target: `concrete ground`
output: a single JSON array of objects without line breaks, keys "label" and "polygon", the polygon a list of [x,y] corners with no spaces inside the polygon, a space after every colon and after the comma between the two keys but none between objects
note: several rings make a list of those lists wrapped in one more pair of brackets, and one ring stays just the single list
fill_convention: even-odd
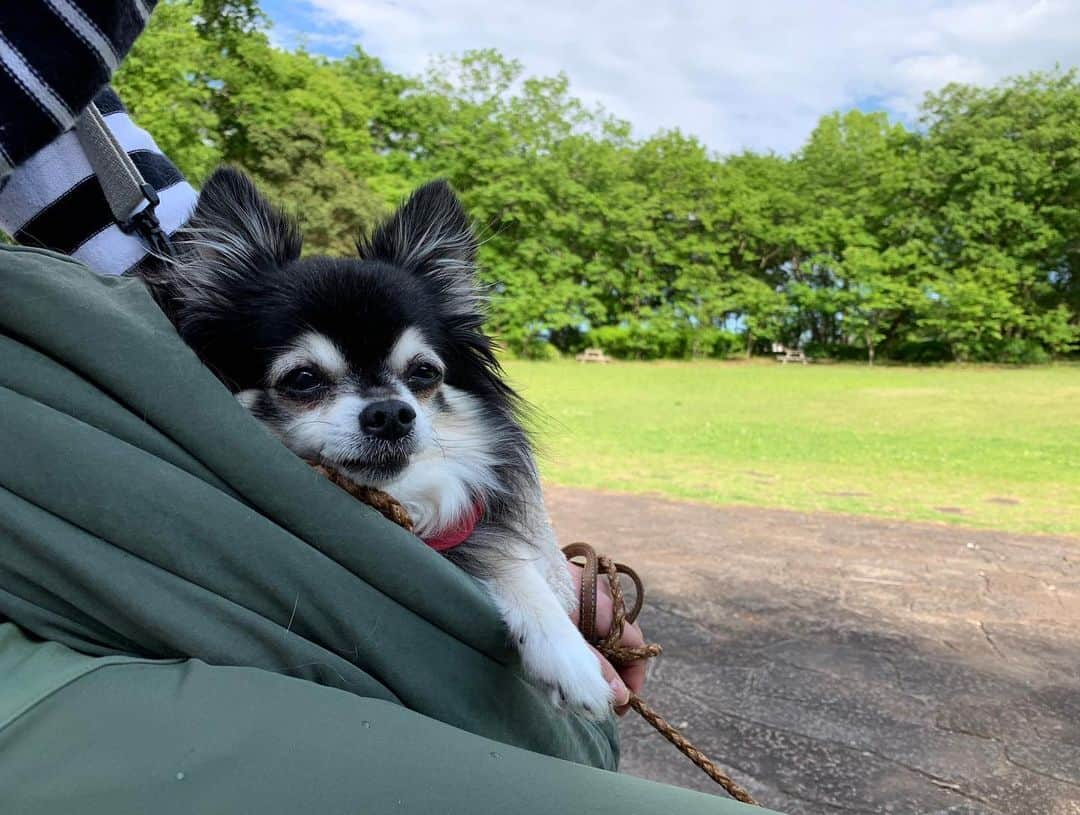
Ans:
[{"label": "concrete ground", "polygon": [[[561,542],[584,540],[634,566],[644,576],[648,599],[641,619],[648,638],[664,645],[643,696],[768,807],[788,813],[1008,813],[1018,815],[1080,815],[1080,539],[1027,536],[843,516],[745,508],[721,508],[552,487],[547,496]],[[717,787],[632,713],[623,722],[623,770],[635,775],[710,792]]]}]

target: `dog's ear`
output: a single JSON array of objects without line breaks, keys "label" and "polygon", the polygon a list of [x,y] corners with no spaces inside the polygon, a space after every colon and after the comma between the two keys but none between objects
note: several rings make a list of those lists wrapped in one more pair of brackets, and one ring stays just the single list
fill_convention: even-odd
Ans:
[{"label": "dog's ear", "polygon": [[175,255],[138,272],[186,342],[234,390],[241,381],[238,372],[255,369],[243,355],[255,352],[241,347],[236,340],[258,322],[257,313],[277,284],[281,267],[300,256],[302,241],[297,223],[262,197],[249,177],[235,169],[225,168],[215,171],[204,184],[193,213],[187,224],[173,236]]},{"label": "dog's ear", "polygon": [[234,276],[241,273],[266,271],[283,265],[300,257],[302,238],[297,222],[265,199],[248,176],[240,170],[224,166],[215,171],[203,185],[192,217],[177,238],[183,252],[205,263],[208,271],[225,273]]},{"label": "dog's ear", "polygon": [[386,262],[425,277],[443,299],[452,314],[473,314],[477,312],[479,303],[475,278],[475,265],[478,243],[468,218],[457,196],[447,182],[441,180],[426,184],[415,191],[401,207],[367,239],[357,244],[361,258]]}]

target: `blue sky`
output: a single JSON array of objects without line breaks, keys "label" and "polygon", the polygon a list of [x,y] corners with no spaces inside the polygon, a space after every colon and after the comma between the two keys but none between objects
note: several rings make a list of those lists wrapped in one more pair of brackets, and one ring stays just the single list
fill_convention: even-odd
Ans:
[{"label": "blue sky", "polygon": [[1010,74],[1080,64],[1080,0],[866,0],[859,2],[792,0],[689,2],[585,0],[500,0],[264,0],[263,6],[275,23],[274,40],[287,48],[302,43],[311,51],[339,57],[358,43],[397,72],[420,73],[432,56],[491,46],[521,61],[532,74],[568,73],[575,94],[633,123],[637,136],[676,126],[723,153],[749,148],[785,152],[798,148],[821,115],[836,109],[882,110],[909,122],[924,94],[952,81],[988,84]]}]

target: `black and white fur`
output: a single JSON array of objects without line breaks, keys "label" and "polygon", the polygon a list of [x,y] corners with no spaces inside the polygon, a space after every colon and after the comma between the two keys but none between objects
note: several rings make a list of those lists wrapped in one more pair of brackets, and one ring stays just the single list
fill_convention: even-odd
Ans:
[{"label": "black and white fur", "polygon": [[221,168],[205,183],[191,221],[176,238],[179,257],[141,274],[185,340],[249,410],[299,456],[344,472],[358,483],[383,489],[406,507],[420,536],[430,538],[453,526],[479,503],[484,511],[470,538],[446,556],[482,582],[500,611],[530,677],[551,690],[554,700],[595,716],[607,711],[612,695],[595,658],[568,616],[576,602],[565,564],[549,522],[529,441],[520,423],[521,401],[503,380],[488,337],[482,332],[483,306],[475,278],[476,238],[454,192],[442,181],[423,186],[360,246],[358,258],[300,257],[302,236],[295,222],[266,201],[244,174]]}]

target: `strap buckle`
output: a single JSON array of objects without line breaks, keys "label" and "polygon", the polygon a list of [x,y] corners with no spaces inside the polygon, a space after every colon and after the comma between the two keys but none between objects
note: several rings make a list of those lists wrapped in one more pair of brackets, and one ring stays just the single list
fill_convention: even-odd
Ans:
[{"label": "strap buckle", "polygon": [[139,186],[147,205],[124,220],[117,222],[120,229],[127,234],[137,234],[145,241],[156,254],[169,256],[173,255],[173,248],[168,236],[162,228],[155,211],[156,206],[160,203],[160,199],[156,191],[151,184],[145,182]]},{"label": "strap buckle", "polygon": [[91,102],[76,120],[76,133],[85,154],[100,184],[114,221],[123,232],[140,236],[151,250],[158,255],[170,256],[174,254],[172,246],[155,213],[155,208],[160,202],[159,196],[151,184],[147,183],[128,154],[108,127],[96,104]]}]

